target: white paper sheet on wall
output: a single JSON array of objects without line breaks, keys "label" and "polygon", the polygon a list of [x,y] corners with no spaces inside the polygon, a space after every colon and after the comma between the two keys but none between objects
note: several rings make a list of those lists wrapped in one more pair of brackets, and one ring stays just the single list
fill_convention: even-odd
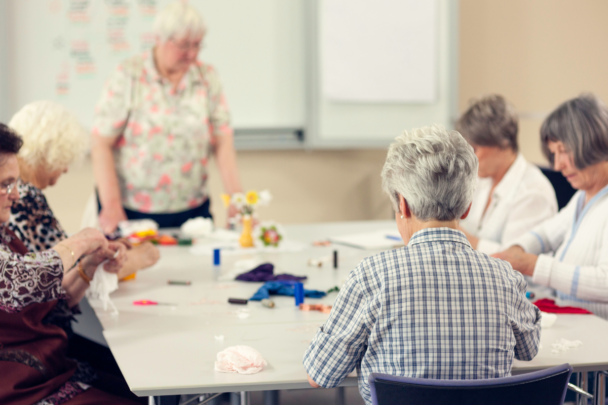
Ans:
[{"label": "white paper sheet on wall", "polygon": [[324,96],[333,101],[366,102],[394,102],[433,103],[437,97],[437,18],[437,0],[323,0],[321,17],[322,83]]}]

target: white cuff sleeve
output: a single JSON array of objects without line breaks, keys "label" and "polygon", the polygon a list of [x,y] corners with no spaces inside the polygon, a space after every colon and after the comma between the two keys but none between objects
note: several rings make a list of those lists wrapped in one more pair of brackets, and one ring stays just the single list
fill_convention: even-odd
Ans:
[{"label": "white cuff sleeve", "polygon": [[517,239],[511,243],[510,243],[508,247],[518,245],[522,247],[526,253],[534,254],[537,255],[543,253],[545,249],[544,243],[539,235],[533,232],[528,232]]},{"label": "white cuff sleeve", "polygon": [[539,255],[535,266],[534,271],[532,278],[533,282],[540,285],[549,287],[550,285],[551,272],[554,259],[552,256],[540,254],[542,255]]}]

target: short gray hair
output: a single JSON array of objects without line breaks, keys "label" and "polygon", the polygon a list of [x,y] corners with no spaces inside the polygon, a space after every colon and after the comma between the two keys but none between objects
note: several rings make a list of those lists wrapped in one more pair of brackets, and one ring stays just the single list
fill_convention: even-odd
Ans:
[{"label": "short gray hair", "polygon": [[462,218],[472,200],[477,178],[478,162],[472,148],[457,131],[449,131],[439,125],[430,126],[406,131],[393,142],[389,148],[386,160],[381,174],[383,190],[389,195],[396,212],[399,212],[399,195],[403,196],[412,212],[419,220],[426,221],[432,220],[449,221]]},{"label": "short gray hair", "polygon": [[35,101],[24,106],[10,119],[9,126],[23,138],[23,145],[18,155],[26,164],[35,169],[43,169],[56,170],[63,169],[83,158],[88,147],[88,135],[75,116],[60,104],[49,101]]},{"label": "short gray hair", "polygon": [[206,26],[201,16],[193,6],[181,1],[175,1],[163,9],[157,16],[154,23],[154,31],[161,41],[166,41],[171,38],[177,39],[189,36],[203,36],[206,32]]},{"label": "short gray hair", "polygon": [[608,109],[601,100],[592,94],[584,94],[576,98],[564,102],[546,118],[541,127],[540,134],[543,153],[553,166],[554,161],[553,156],[548,147],[548,141],[561,141],[565,147],[572,155],[575,166],[580,170],[600,162],[608,160]]},{"label": "short gray hair", "polygon": [[503,96],[494,94],[486,96],[472,102],[468,110],[460,117],[454,128],[461,133],[469,143],[475,145],[497,147],[504,149],[509,148],[516,152],[518,151],[518,143],[517,139],[518,131],[518,118],[515,109]]}]

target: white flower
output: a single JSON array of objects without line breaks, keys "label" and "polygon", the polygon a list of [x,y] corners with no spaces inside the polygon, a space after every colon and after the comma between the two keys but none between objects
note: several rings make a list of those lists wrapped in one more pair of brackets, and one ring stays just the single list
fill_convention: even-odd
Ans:
[{"label": "white flower", "polygon": [[270,190],[263,190],[259,192],[259,204],[261,205],[265,205],[269,204],[273,197],[269,191]]},{"label": "white flower", "polygon": [[244,194],[240,192],[236,193],[235,192],[232,196],[231,202],[236,208],[240,210],[246,203],[246,199]]}]

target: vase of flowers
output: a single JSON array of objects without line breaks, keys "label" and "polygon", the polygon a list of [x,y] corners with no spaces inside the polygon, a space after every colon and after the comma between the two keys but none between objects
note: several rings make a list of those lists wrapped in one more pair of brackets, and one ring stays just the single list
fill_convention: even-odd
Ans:
[{"label": "vase of flowers", "polygon": [[253,230],[252,221],[252,217],[249,215],[244,215],[242,221],[243,227],[241,235],[239,239],[239,243],[241,247],[246,248],[254,247],[254,242],[252,234],[252,228]]},{"label": "vase of flowers", "polygon": [[236,220],[242,220],[243,229],[239,241],[240,246],[244,248],[254,247],[254,242],[252,234],[253,228],[253,221],[256,208],[262,205],[266,205],[271,201],[272,197],[268,190],[264,190],[258,193],[257,191],[253,190],[244,193],[236,193],[231,196],[224,194],[222,195],[222,199],[226,207],[232,205],[236,208],[238,213]]}]

